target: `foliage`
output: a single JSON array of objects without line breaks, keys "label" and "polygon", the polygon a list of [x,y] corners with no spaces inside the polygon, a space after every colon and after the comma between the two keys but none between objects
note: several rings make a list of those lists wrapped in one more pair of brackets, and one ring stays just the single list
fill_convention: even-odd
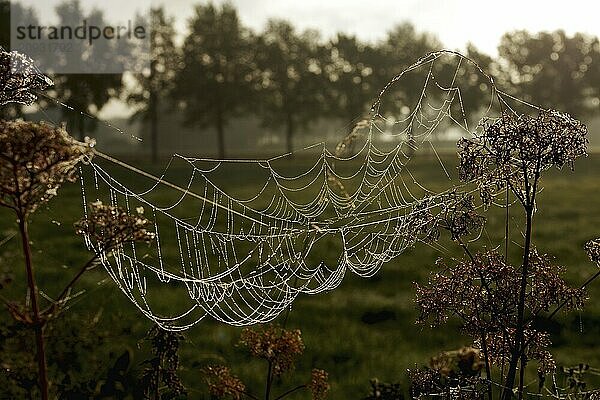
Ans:
[{"label": "foliage", "polygon": [[[82,54],[81,63],[81,68],[95,68],[95,70],[78,73],[64,74],[56,72],[52,77],[56,85],[51,93],[55,99],[71,107],[60,107],[62,119],[66,122],[70,132],[77,132],[79,140],[83,140],[87,131],[95,128],[96,120],[86,116],[86,114],[94,115],[104,107],[110,99],[118,97],[123,88],[122,74],[112,73],[90,73],[99,70],[110,70],[109,66],[118,64],[120,60],[114,56],[117,52],[104,47],[109,41],[105,41],[102,45],[96,44],[89,49],[84,48],[85,42],[76,42],[68,50],[69,54]],[[101,26],[106,26],[102,10],[94,9],[87,16],[77,0],[70,0],[59,4],[56,8],[56,13],[59,18],[59,25],[68,26],[76,26],[85,20],[90,24]],[[65,57],[59,48],[54,57]],[[87,65],[87,60],[93,60],[93,65]]]},{"label": "foliage", "polygon": [[217,134],[219,159],[225,157],[225,143],[224,132],[225,126],[230,118],[239,114],[249,106],[253,80],[256,72],[252,58],[253,52],[251,48],[252,37],[249,31],[241,25],[236,11],[231,5],[226,3],[219,8],[212,4],[195,6],[194,14],[189,23],[189,33],[183,44],[183,60],[175,80],[174,96],[182,108],[186,122],[190,124],[199,124],[216,128]]},{"label": "foliage", "polygon": [[287,152],[293,151],[293,137],[297,128],[305,125],[323,113],[325,105],[325,97],[321,89],[326,82],[324,68],[327,60],[324,56],[323,48],[319,44],[318,32],[308,30],[300,34],[295,32],[295,28],[289,22],[280,20],[269,20],[265,29],[257,39],[255,47],[258,76],[256,86],[256,94],[260,100],[259,112],[265,126],[274,127],[282,125],[286,127]]},{"label": "foliage", "polygon": [[158,120],[162,110],[166,108],[160,100],[169,97],[172,93],[175,76],[180,58],[179,50],[175,44],[176,31],[173,25],[174,19],[166,16],[164,7],[151,9],[150,22],[151,33],[150,38],[150,68],[134,75],[138,85],[128,94],[127,101],[136,107],[136,112],[131,116],[131,121],[139,119],[150,126],[150,137],[152,156],[152,161],[156,163],[158,155]]},{"label": "foliage", "polygon": [[505,34],[501,40],[498,50],[502,64],[507,65],[504,69],[505,80],[510,83],[508,90],[514,87],[514,94],[518,97],[544,107],[551,107],[563,110],[581,118],[597,110],[600,100],[597,83],[600,76],[599,62],[600,52],[600,44],[598,38],[579,33],[569,36],[562,30],[533,34],[522,30]]}]

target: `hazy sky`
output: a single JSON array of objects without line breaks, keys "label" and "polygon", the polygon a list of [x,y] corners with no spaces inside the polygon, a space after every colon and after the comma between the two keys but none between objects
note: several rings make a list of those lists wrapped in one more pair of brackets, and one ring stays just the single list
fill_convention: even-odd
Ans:
[{"label": "hazy sky", "polygon": [[[592,0],[546,1],[512,0],[478,1],[472,0],[279,0],[229,0],[238,10],[243,23],[259,31],[269,17],[287,18],[301,29],[308,28],[317,28],[327,37],[338,31],[353,33],[363,39],[373,41],[384,37],[387,31],[401,21],[411,21],[418,29],[434,33],[448,49],[463,49],[469,40],[480,49],[494,56],[500,37],[504,32],[517,29],[527,29],[531,31],[563,29],[568,33],[585,32],[600,36],[599,10],[600,2]],[[122,20],[134,15],[136,9],[146,9],[152,5],[164,4],[169,14],[176,17],[178,28],[184,30],[195,4],[209,2],[201,0],[80,0],[84,7],[100,7],[105,13],[109,20]],[[22,4],[33,5],[44,15],[62,0],[21,0]],[[225,0],[216,0],[216,4]]]}]

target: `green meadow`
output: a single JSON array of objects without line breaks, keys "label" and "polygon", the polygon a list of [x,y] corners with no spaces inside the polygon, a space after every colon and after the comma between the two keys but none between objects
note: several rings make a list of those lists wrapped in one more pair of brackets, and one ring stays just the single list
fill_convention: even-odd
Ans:
[{"label": "green meadow", "polygon": [[[287,321],[287,328],[301,329],[306,348],[293,373],[285,376],[275,389],[279,392],[309,378],[311,368],[318,367],[328,371],[332,387],[330,399],[362,399],[369,393],[369,379],[376,377],[384,382],[398,382],[408,391],[406,369],[427,364],[431,357],[444,350],[452,350],[470,342],[459,332],[456,321],[437,329],[415,325],[414,283],[425,283],[438,258],[462,257],[460,250],[449,240],[442,240],[439,247],[418,244],[387,264],[373,278],[363,279],[348,272],[342,284],[331,292],[314,296],[301,296],[293,305]],[[152,324],[125,297],[102,268],[98,268],[85,275],[75,289],[76,296],[68,309],[47,331],[51,370],[59,363],[73,363],[73,380],[85,380],[102,373],[124,350],[129,350],[133,357],[129,372],[133,376],[144,368],[143,361],[148,355],[148,345],[142,339]],[[575,170],[548,171],[544,177],[534,228],[535,244],[540,251],[554,255],[558,264],[567,266],[567,280],[576,287],[598,268],[588,261],[582,247],[586,241],[600,236],[600,178],[600,154],[593,154],[576,162]],[[31,233],[38,284],[45,296],[54,297],[90,256],[81,238],[74,234],[73,223],[82,216],[82,200],[79,184],[74,182],[61,188],[59,195],[32,217]],[[262,393],[266,366],[253,360],[236,345],[242,328],[226,326],[208,318],[185,332],[186,340],[181,349],[181,374],[192,398],[209,398],[200,373],[202,366],[218,363],[231,366],[233,372],[244,380],[252,393]],[[590,299],[584,312],[561,315],[556,322],[547,322],[552,337],[554,354],[558,365],[572,366],[582,362],[600,368],[600,350],[596,344],[600,335],[600,280],[589,288]],[[8,209],[0,211],[0,270],[12,274],[14,281],[0,292],[4,298],[23,299],[26,291],[24,270],[15,218]],[[435,156],[418,154],[412,162],[411,170],[419,182],[434,189],[449,185]],[[504,235],[504,210],[492,207],[486,214],[488,220],[485,231],[471,249],[488,249],[501,245]],[[264,178],[241,172],[222,176],[221,185],[238,193],[253,193]],[[515,211],[510,214],[512,247],[516,254],[520,241],[521,214]],[[160,290],[160,300],[174,305],[187,297],[187,293],[166,288]],[[449,153],[442,158],[451,176],[455,176],[456,155]],[[531,365],[529,390],[536,392],[537,388],[535,365]],[[182,179],[191,172],[183,166],[171,172]],[[304,158],[287,161],[296,166],[309,163]],[[4,308],[0,313],[2,324],[11,320]],[[142,164],[145,170],[159,174],[160,168]],[[297,393],[295,398],[308,398],[307,394]],[[175,254],[177,249],[165,249]]]}]

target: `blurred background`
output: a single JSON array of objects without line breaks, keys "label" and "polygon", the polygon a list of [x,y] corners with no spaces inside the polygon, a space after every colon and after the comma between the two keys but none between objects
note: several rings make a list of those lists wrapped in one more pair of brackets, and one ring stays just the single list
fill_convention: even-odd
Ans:
[{"label": "blurred background", "polygon": [[[120,2],[108,0],[100,8],[87,1],[14,2],[0,1],[0,45],[10,49],[10,10],[40,23],[87,19],[105,23],[122,22],[123,15],[141,13],[151,31],[151,62],[147,68],[120,74],[50,74],[56,83],[47,95],[74,108],[65,107],[52,100],[42,99],[37,108],[12,107],[1,111],[4,116],[67,121],[68,130],[76,137],[94,136],[105,151],[129,157],[162,161],[174,153],[218,157],[247,157],[277,155],[323,141],[336,144],[351,130],[355,123],[368,116],[371,107],[381,89],[397,74],[430,51],[446,48],[459,51],[474,60],[494,76],[500,89],[529,102],[567,112],[589,123],[591,147],[599,146],[600,84],[600,58],[599,31],[585,2],[574,3],[567,9],[555,7],[551,3],[504,1],[501,7],[484,9],[482,3],[454,1],[445,2],[383,1],[372,4],[366,2],[270,1],[197,2],[191,1],[149,2],[140,1]],[[473,108],[481,107],[480,90],[464,91],[462,100]],[[403,88],[406,101],[420,94],[420,83]],[[456,140],[451,135],[437,140]],[[474,78],[471,85],[481,85],[480,81]],[[143,141],[130,140],[132,134]]]}]

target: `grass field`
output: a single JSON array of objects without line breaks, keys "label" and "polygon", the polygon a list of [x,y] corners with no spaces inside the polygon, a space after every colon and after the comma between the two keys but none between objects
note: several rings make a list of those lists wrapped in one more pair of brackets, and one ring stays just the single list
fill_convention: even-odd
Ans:
[{"label": "grass field", "polygon": [[[293,386],[296,381],[308,379],[312,367],[328,370],[332,386],[330,399],[361,399],[367,394],[371,378],[400,383],[407,389],[406,369],[425,364],[435,353],[468,344],[468,338],[461,336],[455,323],[435,330],[415,325],[414,282],[424,282],[438,257],[460,256],[460,252],[449,243],[444,254],[424,245],[419,245],[389,263],[373,278],[363,279],[348,274],[339,288],[327,294],[300,297],[294,304],[286,326],[302,330],[306,350],[297,366],[295,377],[285,377],[278,389]],[[59,361],[60,343],[86,343],[71,349],[81,353],[82,364],[78,369],[82,375],[95,373],[109,364],[126,348],[134,349],[134,368],[139,370],[148,348],[139,342],[151,325],[129,302],[102,270],[98,269],[85,276],[77,289],[85,290],[57,324],[56,337],[49,331],[50,363]],[[578,161],[575,171],[549,171],[543,181],[544,190],[540,195],[534,230],[535,242],[539,250],[555,255],[558,263],[568,267],[568,280],[575,286],[596,271],[583,252],[583,243],[600,235],[600,215],[598,204],[600,189],[600,154]],[[33,217],[31,232],[39,286],[50,297],[57,295],[62,287],[89,256],[81,238],[73,235],[72,223],[82,215],[79,185],[73,184],[61,189],[58,197]],[[262,391],[265,366],[252,360],[236,346],[241,329],[225,326],[210,320],[204,320],[186,333],[187,340],[182,349],[182,375],[192,398],[208,398],[198,369],[209,363],[226,363],[256,394]],[[589,290],[591,298],[585,312],[560,316],[558,324],[552,325],[554,352],[559,366],[585,362],[600,368],[600,351],[596,345],[600,334],[600,282],[596,282]],[[7,298],[22,298],[25,292],[25,281],[14,216],[8,210],[0,210],[0,268],[14,273],[14,283],[0,292]],[[439,166],[433,157],[417,157],[412,169],[420,182],[435,187],[444,183]],[[477,246],[495,246],[503,236],[502,210],[490,210],[486,233]],[[231,175],[230,186],[242,192],[259,184],[250,176]],[[88,343],[84,338],[91,332],[102,334],[103,340]],[[164,302],[178,302],[177,294],[164,291]],[[453,155],[446,155],[445,163],[451,166],[455,161]],[[536,389],[535,372],[532,368],[532,389]],[[3,309],[0,320],[5,322],[9,317]],[[512,239],[519,242],[516,230]],[[300,393],[295,398],[308,398]]]}]

